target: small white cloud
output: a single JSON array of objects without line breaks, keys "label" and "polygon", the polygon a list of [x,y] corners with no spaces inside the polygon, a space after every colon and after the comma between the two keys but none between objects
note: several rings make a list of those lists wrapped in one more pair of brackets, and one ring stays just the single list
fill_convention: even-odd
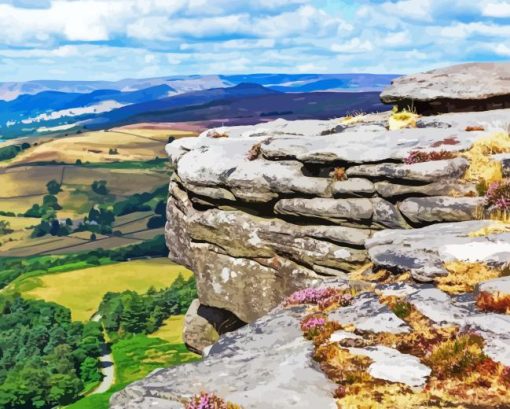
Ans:
[{"label": "small white cloud", "polygon": [[350,54],[363,53],[374,50],[373,44],[367,40],[362,40],[358,38],[355,38],[347,42],[340,44],[333,44],[331,47],[331,51],[338,53],[345,53]]},{"label": "small white cloud", "polygon": [[510,2],[505,1],[503,2],[489,3],[484,6],[482,12],[484,16],[499,18],[510,18]]}]

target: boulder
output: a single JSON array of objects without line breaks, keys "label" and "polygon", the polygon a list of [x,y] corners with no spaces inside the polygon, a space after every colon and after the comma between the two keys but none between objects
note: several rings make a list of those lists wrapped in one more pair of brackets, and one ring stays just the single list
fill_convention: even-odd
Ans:
[{"label": "boulder", "polygon": [[206,348],[213,344],[219,339],[219,335],[214,326],[198,314],[198,310],[200,306],[199,300],[195,299],[190,306],[185,316],[183,334],[183,339],[187,347],[192,351],[201,355]]},{"label": "boulder", "polygon": [[438,197],[408,198],[398,205],[399,210],[407,219],[416,224],[424,224],[448,222],[467,221],[476,219],[483,214],[483,210],[485,199],[481,197],[457,197],[441,196]]},{"label": "boulder", "polygon": [[398,105],[402,110],[412,106],[418,113],[427,114],[434,114],[448,112],[483,111],[510,107],[510,78],[508,74],[510,70],[510,62],[502,62],[498,63],[474,63],[457,65],[430,71],[423,73],[405,76],[394,80],[391,85],[382,92],[381,99],[384,103]]}]

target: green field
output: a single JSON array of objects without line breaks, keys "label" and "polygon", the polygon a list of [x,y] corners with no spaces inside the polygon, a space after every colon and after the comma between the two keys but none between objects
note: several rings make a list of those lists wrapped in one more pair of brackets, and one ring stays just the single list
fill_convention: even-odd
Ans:
[{"label": "green field", "polygon": [[193,274],[183,267],[171,264],[165,257],[147,260],[137,260],[76,270],[58,274],[54,274],[32,277],[23,277],[15,283],[16,289],[26,297],[37,298],[57,303],[71,309],[73,320],[87,321],[96,311],[104,295],[108,292],[119,292],[130,289],[144,294],[151,286],[158,289],[170,286],[180,273],[187,279]]}]

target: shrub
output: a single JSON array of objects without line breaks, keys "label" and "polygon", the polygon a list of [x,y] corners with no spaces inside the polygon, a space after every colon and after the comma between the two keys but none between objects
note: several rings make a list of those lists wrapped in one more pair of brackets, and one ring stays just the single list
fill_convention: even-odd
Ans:
[{"label": "shrub", "polygon": [[490,184],[485,195],[486,205],[494,208],[501,211],[506,211],[510,210],[510,180],[505,180],[501,181],[496,181]]},{"label": "shrub", "polygon": [[54,195],[58,194],[61,190],[61,185],[55,180],[51,180],[51,181],[47,183],[47,190],[50,195]]},{"label": "shrub", "polygon": [[203,392],[198,395],[194,396],[186,405],[186,409],[242,409],[239,405],[224,401],[223,399],[212,393],[207,393]]},{"label": "shrub", "polygon": [[506,314],[510,314],[510,295],[507,294],[497,293],[481,292],[477,297],[476,304],[481,310]]},{"label": "shrub", "polygon": [[330,177],[336,181],[342,181],[347,179],[346,171],[345,168],[341,167],[337,167],[332,171],[330,173]]},{"label": "shrub", "polygon": [[413,151],[403,160],[407,164],[412,164],[425,162],[442,160],[455,158],[457,156],[453,152],[445,151],[434,151],[430,152],[418,151]]},{"label": "shrub", "polygon": [[247,159],[251,161],[255,160],[256,159],[260,156],[261,150],[261,143],[256,143],[258,144],[254,144],[248,152],[246,156]]},{"label": "shrub", "polygon": [[471,333],[459,334],[454,340],[449,340],[441,343],[434,348],[429,356],[425,358],[425,363],[430,366],[434,374],[440,379],[446,379],[452,377],[457,377],[462,378],[469,375],[487,358],[483,352],[483,338],[477,334]]},{"label": "shrub", "polygon": [[98,181],[94,181],[91,186],[92,191],[100,195],[107,195],[109,192],[106,186],[107,184],[108,183],[104,180],[100,180]]}]

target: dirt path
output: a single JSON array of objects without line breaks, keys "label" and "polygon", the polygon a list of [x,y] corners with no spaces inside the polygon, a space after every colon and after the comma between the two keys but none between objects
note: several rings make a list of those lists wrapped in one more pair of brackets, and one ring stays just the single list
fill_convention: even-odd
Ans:
[{"label": "dirt path", "polygon": [[[89,394],[96,394],[103,393],[109,390],[113,385],[115,381],[115,369],[113,357],[110,350],[109,346],[104,342],[101,347],[102,351],[100,358],[99,356],[100,365],[100,369],[103,375],[103,379],[98,387]],[[101,314],[95,314],[91,320],[98,323],[101,319]]]}]

